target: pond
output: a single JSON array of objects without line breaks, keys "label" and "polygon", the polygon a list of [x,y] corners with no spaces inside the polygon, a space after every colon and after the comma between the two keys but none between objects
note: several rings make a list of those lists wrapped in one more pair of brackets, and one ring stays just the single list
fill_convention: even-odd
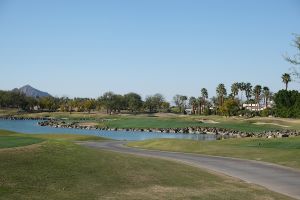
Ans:
[{"label": "pond", "polygon": [[0,129],[8,130],[22,133],[35,134],[45,134],[49,133],[54,134],[76,134],[91,135],[104,137],[117,140],[141,140],[159,138],[170,138],[181,139],[204,140],[215,140],[215,136],[208,134],[194,134],[172,133],[159,133],[151,132],[129,131],[115,131],[93,130],[86,130],[70,128],[59,128],[40,126],[36,123],[40,122],[37,120],[0,120]]}]

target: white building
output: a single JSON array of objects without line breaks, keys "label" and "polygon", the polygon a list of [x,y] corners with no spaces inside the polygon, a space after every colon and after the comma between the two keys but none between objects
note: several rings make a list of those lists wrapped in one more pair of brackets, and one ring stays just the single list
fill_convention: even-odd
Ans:
[{"label": "white building", "polygon": [[193,110],[189,108],[187,109],[185,109],[186,114],[191,115],[193,112]]},{"label": "white building", "polygon": [[253,103],[245,104],[242,105],[243,107],[244,108],[251,111],[261,111],[267,108],[272,108],[273,107],[273,103],[272,101],[268,103],[267,107],[264,105],[263,106],[257,103]]},{"label": "white building", "polygon": [[260,104],[257,103],[253,104],[249,103],[251,104],[244,104],[242,105],[243,107],[244,108],[251,111],[260,111],[264,109],[264,108],[261,107]]}]

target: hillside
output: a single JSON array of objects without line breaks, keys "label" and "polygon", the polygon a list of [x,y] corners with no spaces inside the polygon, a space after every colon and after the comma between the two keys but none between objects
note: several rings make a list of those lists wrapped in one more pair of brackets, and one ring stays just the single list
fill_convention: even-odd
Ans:
[{"label": "hillside", "polygon": [[41,97],[52,96],[49,93],[41,91],[37,89],[36,89],[29,85],[25,85],[25,86],[18,88],[20,89],[15,89],[13,90],[17,90],[23,93],[27,96],[32,97]]}]

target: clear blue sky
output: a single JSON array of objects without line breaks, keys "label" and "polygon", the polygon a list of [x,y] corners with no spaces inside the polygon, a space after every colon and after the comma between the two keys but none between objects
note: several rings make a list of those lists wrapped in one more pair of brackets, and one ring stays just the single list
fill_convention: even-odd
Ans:
[{"label": "clear blue sky", "polygon": [[[291,45],[293,37],[292,33],[300,33],[300,0],[250,0],[246,1],[234,0],[180,0],[132,0],[78,1],[0,0],[0,67],[1,71],[0,88],[7,90],[27,84],[58,96],[66,95],[70,97],[78,96],[85,97],[96,97],[109,90],[119,93],[136,92],[144,96],[158,92],[163,94],[170,100],[174,94],[181,94],[199,96],[201,87],[206,87],[209,91],[210,96],[214,95],[216,86],[221,82],[225,84],[229,90],[232,82],[242,81],[269,86],[274,92],[283,87],[281,80],[281,74],[288,71],[289,65],[281,56],[286,53],[292,54],[296,51]],[[292,83],[292,88],[299,89],[299,83]]]}]

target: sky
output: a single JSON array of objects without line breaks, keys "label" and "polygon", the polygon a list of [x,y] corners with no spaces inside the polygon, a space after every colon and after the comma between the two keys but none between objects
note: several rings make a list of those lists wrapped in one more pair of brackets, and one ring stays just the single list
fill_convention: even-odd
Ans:
[{"label": "sky", "polygon": [[[107,0],[103,1],[33,0],[0,0],[0,89],[8,90],[28,84],[56,96],[81,97],[97,97],[108,91],[122,94],[130,92],[136,92],[144,97],[156,93],[161,93],[170,101],[175,94],[199,97],[201,88],[207,88],[210,96],[215,95],[215,88],[220,83],[224,83],[229,91],[233,82],[249,82],[266,86],[275,92],[284,87],[280,77],[292,66],[284,60],[283,55],[296,53],[296,49],[292,46],[293,33],[300,33],[300,0],[180,0]],[[300,83],[294,82],[290,87],[299,90]]]}]

